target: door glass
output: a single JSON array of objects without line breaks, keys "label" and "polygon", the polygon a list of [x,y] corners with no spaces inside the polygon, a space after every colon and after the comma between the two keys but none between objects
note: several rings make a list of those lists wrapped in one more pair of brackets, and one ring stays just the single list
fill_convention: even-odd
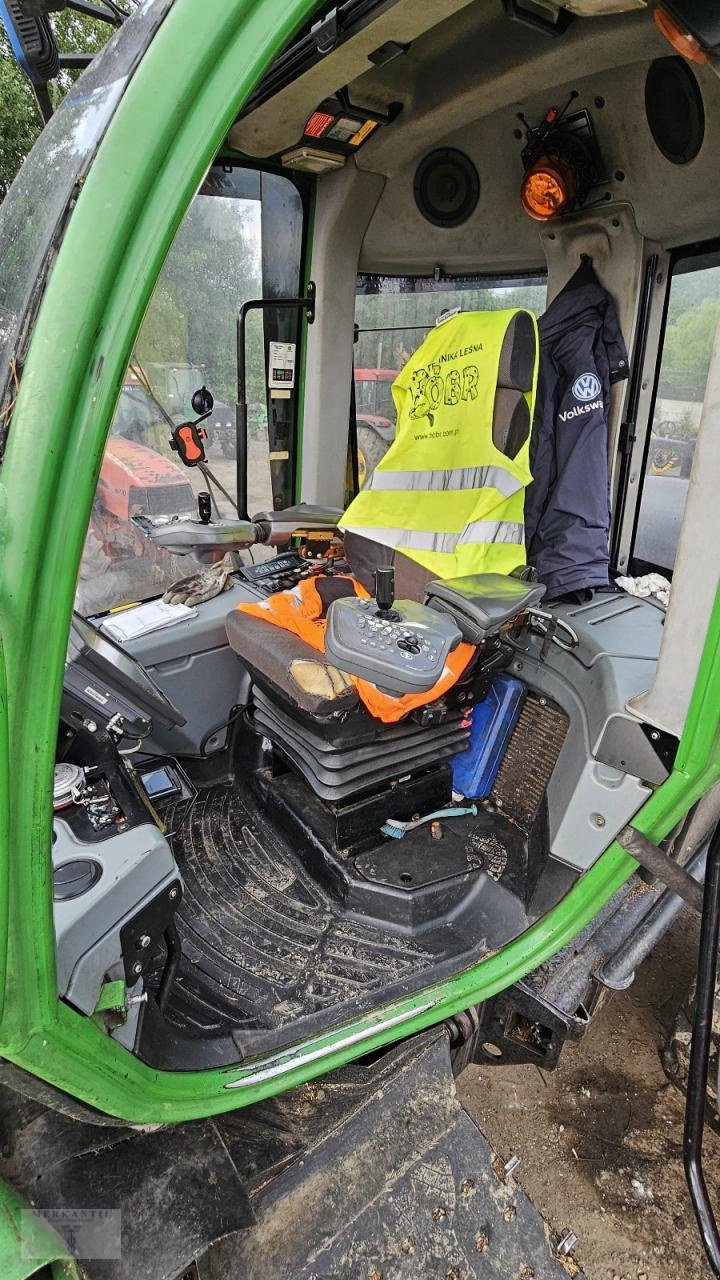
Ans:
[{"label": "door glass", "polygon": [[712,350],[720,315],[720,261],[696,257],[677,260],[673,273],[655,403],[633,554],[636,571],[642,572],[651,567],[670,572],[674,565]]},{"label": "door glass", "polygon": [[[285,231],[282,241],[273,236],[274,253],[270,296],[298,293],[303,205],[297,190],[285,177],[220,166],[211,170],[173,242],[146,313],[125,378],[107,442],[79,576],[75,607],[86,615],[161,594],[173,582],[198,568],[189,557],[175,557],[154,546],[133,523],[133,515],[177,516],[195,513],[198,491],[210,491],[216,514],[234,516],[237,492],[235,414],[237,396],[236,319],[241,303],[264,296],[263,235],[268,219],[263,202],[276,208],[280,189]],[[267,409],[265,336],[261,311],[249,312],[246,342],[246,398],[248,405],[248,508],[251,513],[274,508],[274,486],[284,497],[285,476],[277,476],[277,448],[271,444]],[[192,394],[204,385],[212,392],[215,407],[203,424],[208,471],[183,466],[169,444],[173,426],[194,418]],[[287,400],[282,420],[285,470],[292,465]],[[296,340],[295,329],[282,335]]]},{"label": "door glass", "polygon": [[395,434],[395,411],[391,387],[396,376],[445,310],[500,310],[522,306],[540,315],[545,308],[546,281],[543,276],[507,279],[467,277],[437,281],[423,277],[382,277],[365,275],[358,278],[355,319],[359,332],[354,354],[355,402],[359,486],[368,485],[375,467],[391,444]]}]

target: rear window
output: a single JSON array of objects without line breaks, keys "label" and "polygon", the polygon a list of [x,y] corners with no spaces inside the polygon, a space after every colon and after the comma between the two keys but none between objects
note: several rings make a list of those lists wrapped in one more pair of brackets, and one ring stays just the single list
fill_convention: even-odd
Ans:
[{"label": "rear window", "polygon": [[357,479],[360,488],[368,483],[375,468],[394,438],[395,412],[391,389],[393,380],[444,312],[459,309],[467,311],[525,308],[539,316],[545,310],[547,283],[544,273],[521,277],[454,277],[438,280],[426,277],[397,277],[365,275],[358,276],[355,317],[357,336],[354,357],[354,394],[357,445]]}]

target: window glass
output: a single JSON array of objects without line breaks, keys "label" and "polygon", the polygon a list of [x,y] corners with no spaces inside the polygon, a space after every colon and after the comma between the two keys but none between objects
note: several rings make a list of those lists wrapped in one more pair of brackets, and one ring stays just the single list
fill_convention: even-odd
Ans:
[{"label": "window glass", "polygon": [[[133,515],[177,516],[196,512],[199,491],[209,491],[219,516],[233,516],[237,494],[235,416],[237,393],[236,320],[241,303],[264,295],[263,241],[269,219],[263,203],[281,207],[286,231],[281,242],[274,237],[272,296],[298,292],[303,205],[297,190],[285,177],[221,166],[211,170],[173,242],[146,313],[124,381],[106,447],[79,576],[76,607],[86,615],[161,594],[172,582],[195,571],[196,563],[156,548],[133,523]],[[275,444],[271,445],[267,409],[265,336],[261,311],[248,314],[246,342],[246,398],[248,405],[248,508],[251,513],[274,508],[274,486],[284,497],[284,476],[278,482]],[[173,426],[195,418],[191,396],[204,385],[211,391],[215,406],[203,424],[208,471],[184,467],[169,443]],[[286,447],[282,452],[287,470],[293,461],[288,443],[288,401],[282,402],[280,418]],[[296,341],[297,316],[288,322],[294,326],[282,336]]]},{"label": "window glass", "polygon": [[365,275],[358,278],[355,318],[358,332],[354,356],[355,399],[358,469],[358,482],[361,487],[369,482],[375,467],[391,444],[395,434],[395,412],[391,389],[394,379],[444,311],[459,308],[465,310],[500,310],[522,306],[540,315],[546,306],[546,279],[540,276],[518,279],[459,278],[437,281],[423,277],[382,277]]},{"label": "window glass", "polygon": [[640,571],[647,566],[669,571],[673,568],[684,510],[712,349],[720,316],[720,262],[704,258],[685,258],[676,262],[671,283],[667,317],[634,550],[636,568]]},{"label": "window glass", "polygon": [[[104,132],[124,92],[129,77],[169,9],[171,0],[149,0],[119,29],[71,89],[38,138],[2,204],[0,215],[0,455],[17,388],[18,368],[22,364],[34,306],[38,304],[48,274],[49,258],[61,240],[63,221],[74,189],[87,173]],[[7,121],[2,121],[10,137],[12,133]]]}]

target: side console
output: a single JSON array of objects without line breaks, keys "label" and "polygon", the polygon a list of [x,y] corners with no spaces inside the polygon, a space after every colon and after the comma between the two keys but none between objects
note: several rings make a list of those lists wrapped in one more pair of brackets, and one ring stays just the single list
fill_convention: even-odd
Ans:
[{"label": "side console", "polygon": [[158,828],[149,821],[91,843],[80,838],[67,819],[58,813],[53,822],[53,902],[59,994],[88,1015],[94,1012],[105,977],[124,978],[128,990],[136,986],[158,946],[180,900],[183,886],[169,844]]},{"label": "side console", "polygon": [[[104,982],[120,980],[141,999],[145,971],[163,955],[163,937],[172,929],[174,913],[182,897],[182,884],[175,860],[153,802],[165,797],[192,800],[193,790],[175,761],[151,761],[134,769],[126,752],[152,733],[154,724],[180,726],[185,720],[137,662],[83,619],[74,618],[68,654],[54,782],[52,851],[53,901],[59,995],[89,1016],[94,1013]],[[125,1025],[112,1032],[125,1043],[132,1042],[137,1005]]]},{"label": "side console", "polygon": [[266,560],[239,567],[237,572],[238,580],[248,585],[260,595],[266,596],[295,587],[301,580],[312,577],[320,573],[349,573],[349,567],[345,561],[337,558],[332,561],[304,556],[295,551],[288,551]]}]

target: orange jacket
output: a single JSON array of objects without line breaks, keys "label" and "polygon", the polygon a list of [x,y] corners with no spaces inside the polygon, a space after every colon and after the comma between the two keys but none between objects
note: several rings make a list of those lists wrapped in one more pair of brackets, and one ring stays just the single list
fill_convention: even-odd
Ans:
[{"label": "orange jacket", "polygon": [[[326,622],[324,603],[317,588],[317,577],[301,579],[295,588],[273,594],[261,603],[237,605],[238,610],[281,627],[297,635],[314,649],[324,654]],[[386,723],[395,723],[416,708],[431,703],[440,697],[454,685],[467,666],[475,650],[472,645],[461,643],[447,658],[443,674],[433,687],[425,693],[407,694],[397,697],[382,692],[372,683],[355,676],[350,676],[364,705],[374,717]],[[349,576],[339,575],[344,578],[356,596],[367,600],[369,594],[359,582]]]}]

